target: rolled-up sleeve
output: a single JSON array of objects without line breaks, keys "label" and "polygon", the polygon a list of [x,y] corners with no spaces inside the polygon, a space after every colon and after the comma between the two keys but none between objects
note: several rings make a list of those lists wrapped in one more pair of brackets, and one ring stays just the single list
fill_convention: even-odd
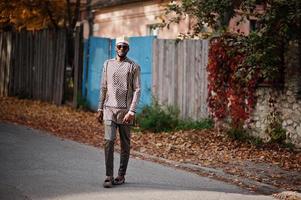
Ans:
[{"label": "rolled-up sleeve", "polygon": [[141,92],[141,80],[140,73],[141,75],[141,70],[139,65],[135,64],[134,66],[133,73],[132,85],[133,87],[133,96],[132,101],[130,105],[130,109],[128,109],[132,112],[136,112],[137,104],[139,103]]},{"label": "rolled-up sleeve", "polygon": [[98,111],[103,110],[104,102],[106,98],[107,92],[107,78],[106,74],[107,62],[108,62],[107,60],[104,64],[102,72],[102,77],[100,83],[100,91],[99,98]]}]

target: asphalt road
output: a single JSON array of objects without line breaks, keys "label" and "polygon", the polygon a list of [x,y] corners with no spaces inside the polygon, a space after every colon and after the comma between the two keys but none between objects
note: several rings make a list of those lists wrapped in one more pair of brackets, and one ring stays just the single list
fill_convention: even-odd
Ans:
[{"label": "asphalt road", "polygon": [[[125,184],[108,189],[102,188],[102,183],[105,176],[103,151],[99,149],[86,145],[67,140],[63,140],[41,131],[36,130],[23,126],[5,123],[0,123],[0,200],[42,199],[57,200],[96,200],[106,199],[115,200],[119,199],[126,200],[145,200],[167,200],[171,199],[190,200],[250,200],[248,199],[264,200],[273,199],[272,197],[253,194],[236,186],[226,183],[203,177],[184,171],[171,168],[147,161],[139,160],[132,158],[130,160]],[[119,155],[115,154],[115,171],[117,174],[117,170],[119,159]]]}]

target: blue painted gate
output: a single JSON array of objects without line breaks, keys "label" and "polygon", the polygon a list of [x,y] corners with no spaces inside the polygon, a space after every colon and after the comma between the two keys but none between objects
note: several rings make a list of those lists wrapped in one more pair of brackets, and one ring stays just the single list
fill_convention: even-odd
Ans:
[{"label": "blue painted gate", "polygon": [[[88,62],[86,62],[87,56],[85,57],[84,62],[83,83],[82,87],[83,95],[87,102],[90,109],[96,111],[98,106],[99,93],[100,87],[100,83],[102,72],[103,64],[105,60],[111,58],[115,57],[115,39],[104,38],[96,37],[90,37],[85,43],[85,48],[84,50],[86,56],[87,48],[89,48],[90,52],[90,56],[88,58]],[[129,37],[130,45],[130,50],[128,54],[128,57],[138,63],[141,67],[141,86],[142,88],[140,101],[138,107],[138,112],[145,105],[149,105],[151,102],[151,95],[152,73],[152,62],[153,40],[156,38],[152,36],[145,37]]]}]

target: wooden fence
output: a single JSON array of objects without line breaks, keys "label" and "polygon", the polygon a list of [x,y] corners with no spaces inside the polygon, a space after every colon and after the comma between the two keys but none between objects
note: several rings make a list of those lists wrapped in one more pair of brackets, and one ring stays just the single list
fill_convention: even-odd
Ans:
[{"label": "wooden fence", "polygon": [[181,118],[187,119],[189,118],[196,120],[208,117],[207,98],[207,73],[206,68],[208,60],[208,40],[187,40],[181,41],[156,39],[154,42],[153,61],[152,90],[154,96],[160,104],[177,106],[180,111]]},{"label": "wooden fence", "polygon": [[[34,99],[51,102],[60,105],[63,101],[64,91],[66,82],[67,48],[66,46],[67,38],[66,30],[63,29],[59,30],[45,30],[34,32],[23,31],[18,33],[14,32],[0,32],[0,96],[18,96],[24,98]],[[82,27],[78,27],[75,34],[74,47],[75,45],[73,66],[71,68],[71,78],[73,81],[74,88],[73,95],[73,104],[75,107],[77,103],[76,100],[81,83],[82,67]]]},{"label": "wooden fence", "polygon": [[6,33],[0,33],[0,96],[7,96],[8,94],[9,78],[11,62],[11,58],[12,42],[12,34],[8,32],[4,32]]},{"label": "wooden fence", "polygon": [[73,84],[74,82],[73,91],[73,107],[77,107],[78,103],[78,101],[77,101],[79,96],[82,96],[81,89],[82,85],[83,69],[83,58],[84,54],[83,49],[84,42],[83,41],[83,26],[79,26],[81,27],[77,27],[77,30],[75,35],[74,46],[74,65]]},{"label": "wooden fence", "polygon": [[56,31],[46,30],[36,32],[26,32],[15,33],[15,36],[13,40],[12,59],[9,94],[11,96],[18,96],[52,102],[57,104],[61,104],[63,96],[63,90],[66,46],[66,35],[65,30]]}]

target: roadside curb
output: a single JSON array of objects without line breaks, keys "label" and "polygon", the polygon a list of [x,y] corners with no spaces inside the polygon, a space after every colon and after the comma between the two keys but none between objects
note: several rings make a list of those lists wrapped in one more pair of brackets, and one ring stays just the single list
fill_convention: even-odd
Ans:
[{"label": "roadside curb", "polygon": [[188,163],[183,163],[175,161],[174,161],[140,152],[131,150],[131,156],[141,158],[152,161],[167,165],[173,167],[181,169],[190,171],[194,173],[212,178],[223,181],[228,182],[230,182],[240,186],[248,189],[257,193],[268,195],[284,192],[285,190],[277,188],[277,187],[267,184],[252,180],[247,178],[239,177],[239,176],[226,173],[221,169],[210,168]]}]

